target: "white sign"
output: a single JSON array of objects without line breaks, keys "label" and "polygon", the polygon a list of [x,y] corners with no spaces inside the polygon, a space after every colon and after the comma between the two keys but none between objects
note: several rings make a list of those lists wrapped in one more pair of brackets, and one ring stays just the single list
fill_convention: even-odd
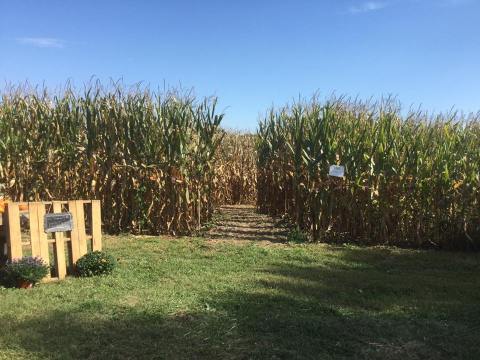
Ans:
[{"label": "white sign", "polygon": [[60,232],[71,231],[73,227],[72,214],[69,212],[64,212],[62,213],[49,213],[44,216],[44,229],[45,233],[56,232]]},{"label": "white sign", "polygon": [[329,176],[338,177],[344,177],[345,171],[345,167],[343,166],[335,165],[331,165],[329,169]]}]

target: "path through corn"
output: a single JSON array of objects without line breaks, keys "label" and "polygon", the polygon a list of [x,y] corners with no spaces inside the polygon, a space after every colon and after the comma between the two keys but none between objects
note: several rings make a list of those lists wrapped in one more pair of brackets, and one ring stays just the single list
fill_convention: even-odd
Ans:
[{"label": "path through corn", "polygon": [[254,205],[229,205],[220,207],[216,212],[214,219],[214,227],[208,232],[207,237],[215,241],[247,242],[252,241],[263,243],[281,243],[286,241],[286,229],[277,225],[272,217],[262,214],[257,213]]}]

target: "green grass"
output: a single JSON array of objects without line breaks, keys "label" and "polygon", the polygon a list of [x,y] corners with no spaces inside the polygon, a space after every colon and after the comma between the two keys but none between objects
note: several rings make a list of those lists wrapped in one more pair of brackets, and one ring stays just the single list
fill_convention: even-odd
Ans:
[{"label": "green grass", "polygon": [[319,359],[344,358],[385,359],[480,359],[480,256],[476,254],[402,250],[387,248],[336,247],[321,245],[281,245],[262,247],[251,243],[244,245],[230,245],[197,239],[136,238],[125,237],[106,237],[105,248],[119,259],[119,267],[112,276],[85,279],[71,278],[61,282],[41,285],[31,290],[4,289],[0,291],[0,358],[10,359],[79,358],[83,359],[194,358],[242,359],[251,358],[288,359],[295,358]]}]

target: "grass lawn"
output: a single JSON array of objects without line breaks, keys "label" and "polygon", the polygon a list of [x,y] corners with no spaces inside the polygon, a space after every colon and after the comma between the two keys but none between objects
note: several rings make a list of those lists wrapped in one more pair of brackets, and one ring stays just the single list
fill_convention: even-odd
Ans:
[{"label": "grass lawn", "polygon": [[480,359],[480,255],[472,254],[402,250],[387,248],[336,247],[323,245],[281,245],[261,246],[247,242],[243,245],[197,239],[136,238],[127,236],[105,238],[105,248],[120,260],[119,267],[112,276],[86,279],[73,278],[57,283],[43,284],[31,290],[0,289],[0,358],[11,359],[79,358],[83,359],[196,358],[240,359],[251,358],[287,359],[295,358],[320,359],[362,358],[367,359]]}]

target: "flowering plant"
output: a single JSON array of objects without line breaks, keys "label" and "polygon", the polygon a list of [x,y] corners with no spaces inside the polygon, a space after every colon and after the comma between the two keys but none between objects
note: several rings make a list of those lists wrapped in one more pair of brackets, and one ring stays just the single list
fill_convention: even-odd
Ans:
[{"label": "flowering plant", "polygon": [[15,259],[8,261],[3,269],[3,278],[7,285],[14,286],[19,286],[23,283],[34,285],[48,275],[50,266],[45,263],[43,259],[39,257],[22,257],[24,258]]},{"label": "flowering plant", "polygon": [[87,277],[99,275],[106,275],[112,272],[116,265],[116,261],[112,256],[101,251],[94,251],[89,253],[88,253],[79,259],[76,264],[76,270],[78,275],[82,277]]}]

